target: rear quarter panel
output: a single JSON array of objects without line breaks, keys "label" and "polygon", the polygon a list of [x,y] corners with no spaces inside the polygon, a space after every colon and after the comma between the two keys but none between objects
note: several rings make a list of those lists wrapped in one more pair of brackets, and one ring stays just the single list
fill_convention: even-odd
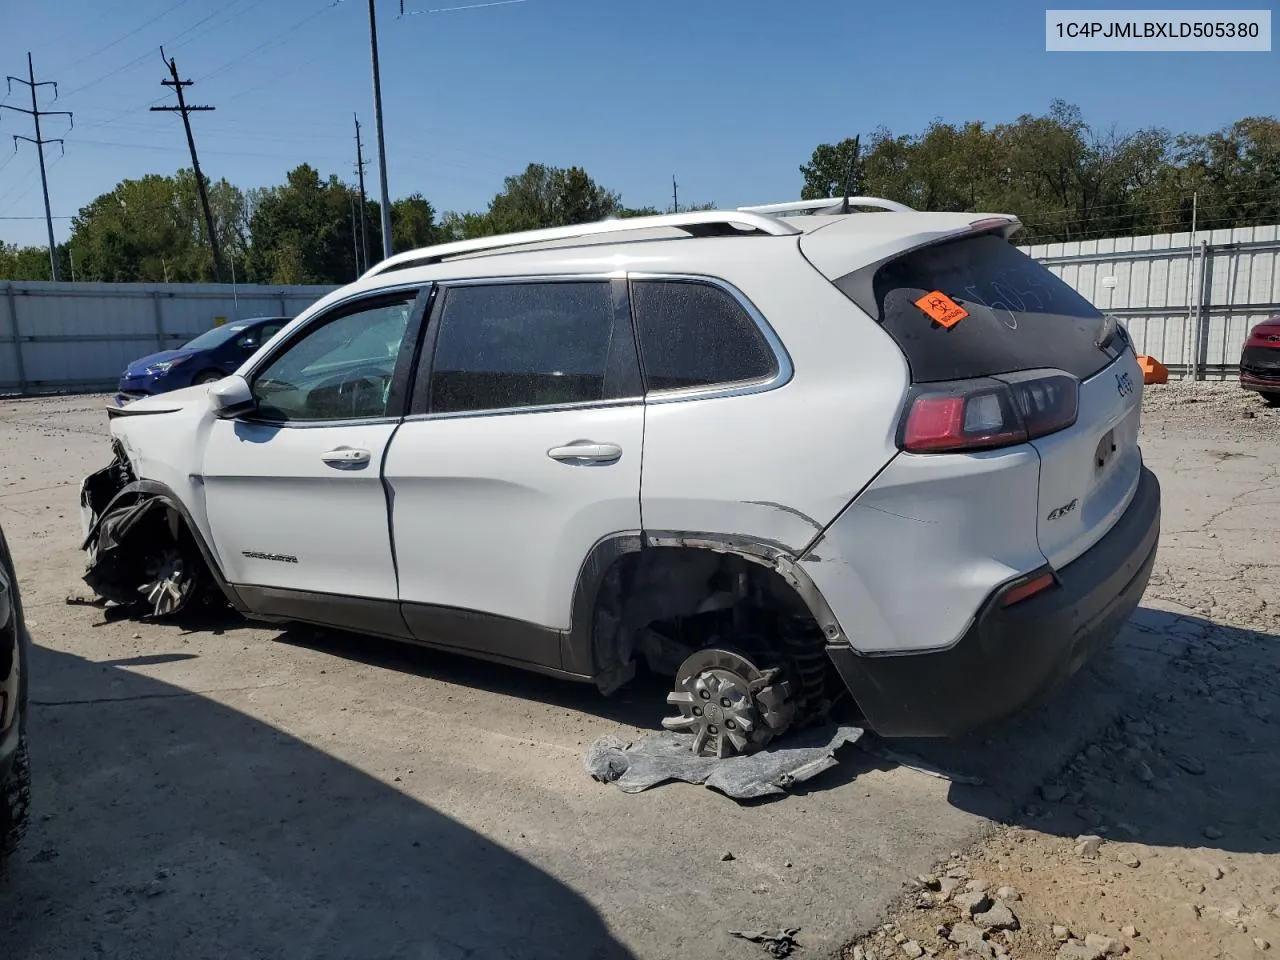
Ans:
[{"label": "rear quarter panel", "polygon": [[642,488],[643,521],[646,530],[730,534],[775,543],[795,552],[802,551],[895,454],[895,423],[907,389],[907,368],[900,350],[874,323],[800,256],[794,238],[735,241],[742,254],[736,258],[684,256],[669,265],[645,264],[646,271],[713,276],[732,284],[757,308],[783,343],[794,371],[789,383],[746,396],[647,403]]}]

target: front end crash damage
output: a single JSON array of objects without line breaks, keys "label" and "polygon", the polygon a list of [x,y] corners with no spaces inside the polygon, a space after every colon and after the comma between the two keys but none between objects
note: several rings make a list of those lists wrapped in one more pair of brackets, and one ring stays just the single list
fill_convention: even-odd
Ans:
[{"label": "front end crash damage", "polygon": [[110,603],[156,617],[176,614],[207,597],[208,576],[204,560],[180,510],[171,500],[138,481],[119,441],[113,442],[114,460],[109,466],[86,477],[81,486],[81,507],[85,537],[82,546],[89,558],[84,580],[98,596]]}]

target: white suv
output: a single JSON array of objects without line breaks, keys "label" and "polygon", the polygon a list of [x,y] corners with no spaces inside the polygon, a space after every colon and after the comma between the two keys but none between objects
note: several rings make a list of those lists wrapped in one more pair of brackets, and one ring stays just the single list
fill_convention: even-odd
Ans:
[{"label": "white suv", "polygon": [[1009,242],[1016,217],[917,212],[871,197],[615,221],[454,243],[395,255],[297,317],[231,378],[110,409],[117,460],[82,485],[90,584],[108,599],[170,614],[214,584],[235,608],[257,619],[307,622],[440,647],[616,690],[641,661],[675,676],[673,728],[695,731],[699,749],[721,754],[748,749],[813,716],[846,687],[871,728],[884,735],[954,735],[1005,716],[1067,677],[1118,630],[1143,595],[1159,535],[1159,488],[1137,446],[1142,376],[1125,331]]}]

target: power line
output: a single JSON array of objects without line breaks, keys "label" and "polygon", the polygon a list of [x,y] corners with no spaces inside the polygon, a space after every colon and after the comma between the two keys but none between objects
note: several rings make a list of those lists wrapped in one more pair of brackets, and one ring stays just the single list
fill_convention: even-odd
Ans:
[{"label": "power line", "polygon": [[[223,271],[214,222],[208,198],[205,180],[200,169],[197,153],[188,115],[193,112],[212,111],[215,107],[206,105],[188,106],[183,95],[183,88],[192,85],[193,81],[180,79],[175,58],[168,58],[167,63],[173,80],[161,80],[162,85],[174,87],[178,102],[178,106],[152,106],[150,111],[163,112],[177,112],[181,114],[191,155],[193,169],[206,223],[208,239],[212,252],[214,263],[215,278],[220,282]],[[160,54],[164,57],[163,46]]]},{"label": "power line", "polygon": [[484,2],[448,7],[405,11],[403,0],[400,2],[400,17],[443,13],[492,7],[510,5],[528,2],[528,0],[488,0]]},{"label": "power line", "polygon": [[13,134],[15,151],[19,140],[35,144],[37,149],[44,202],[52,280],[59,281],[56,246],[54,235],[43,146],[47,143],[57,143],[65,150],[65,144],[62,138],[43,139],[39,122],[42,116],[66,115],[73,124],[73,114],[69,111],[43,111],[38,107],[37,88],[51,85],[54,89],[54,99],[57,100],[57,84],[53,81],[36,82],[35,78],[32,57],[29,51],[28,56],[29,80],[11,76],[7,77],[8,90],[12,90],[12,83],[17,82],[27,86],[31,92],[31,110],[1,103],[0,108],[26,114],[33,119],[35,138]]}]

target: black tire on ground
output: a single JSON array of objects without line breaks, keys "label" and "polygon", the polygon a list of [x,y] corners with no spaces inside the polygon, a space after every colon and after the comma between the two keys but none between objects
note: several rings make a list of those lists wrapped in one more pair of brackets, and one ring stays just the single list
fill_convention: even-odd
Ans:
[{"label": "black tire on ground", "polygon": [[0,787],[0,862],[12,854],[27,827],[31,792],[31,772],[25,732],[22,736],[8,779]]},{"label": "black tire on ground", "polygon": [[21,670],[18,697],[18,712],[14,722],[19,725],[20,737],[18,747],[8,774],[0,784],[0,863],[13,852],[25,831],[28,822],[31,793],[31,774],[26,734],[26,712],[28,708],[28,669],[31,647],[31,639],[26,628],[21,596],[7,541],[0,529],[0,576],[7,580],[11,603],[10,622],[17,634],[19,662],[15,665]]},{"label": "black tire on ground", "polygon": [[1280,406],[1280,393],[1261,393],[1261,397],[1268,406]]},{"label": "black tire on ground", "polygon": [[224,374],[218,371],[208,370],[197,375],[192,381],[194,385],[202,385],[216,382],[224,378]]}]

